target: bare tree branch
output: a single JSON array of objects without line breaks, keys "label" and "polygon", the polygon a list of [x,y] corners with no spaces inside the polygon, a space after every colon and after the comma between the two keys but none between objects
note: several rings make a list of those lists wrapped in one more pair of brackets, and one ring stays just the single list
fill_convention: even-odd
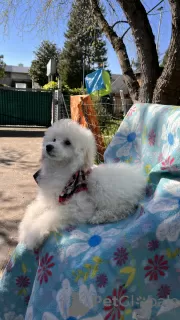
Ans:
[{"label": "bare tree branch", "polygon": [[145,102],[152,102],[153,93],[157,80],[159,76],[159,65],[157,52],[153,33],[147,15],[146,11],[140,0],[117,0],[123,11],[130,26],[135,42],[137,49],[138,56],[141,67],[142,76],[141,77],[141,88],[139,98],[140,101]]},{"label": "bare tree branch", "polygon": [[160,77],[157,82],[153,97],[153,102],[157,103],[168,104],[179,104],[180,100],[180,2],[176,0],[169,0],[171,8],[172,16],[172,33],[171,38],[170,45],[168,49],[168,54],[167,61],[165,65],[162,73]]},{"label": "bare tree branch", "polygon": [[107,37],[111,43],[118,57],[121,66],[125,81],[128,87],[130,95],[133,101],[139,100],[138,99],[138,97],[139,85],[137,81],[131,66],[127,53],[125,45],[123,41],[116,33],[113,29],[107,22],[102,12],[100,6],[99,8],[98,0],[90,0],[93,12],[98,20],[103,32]]},{"label": "bare tree branch", "polygon": [[17,30],[21,32],[20,33],[32,31],[34,28],[38,33],[43,32],[49,28],[53,31],[57,31],[59,27],[59,22],[64,20],[65,13],[69,13],[71,6],[73,0],[24,0],[0,0],[0,23],[4,28],[4,34],[8,33],[8,30],[15,22]]},{"label": "bare tree branch", "polygon": [[[147,16],[149,14],[163,2],[165,1],[163,0],[160,1],[153,7],[148,11],[147,12]],[[123,39],[124,37],[128,32],[131,28],[130,26],[124,33],[122,36]]]},{"label": "bare tree branch", "polygon": [[106,0],[106,1],[115,15],[118,17],[118,16],[115,9],[114,8],[111,2],[111,0]]}]

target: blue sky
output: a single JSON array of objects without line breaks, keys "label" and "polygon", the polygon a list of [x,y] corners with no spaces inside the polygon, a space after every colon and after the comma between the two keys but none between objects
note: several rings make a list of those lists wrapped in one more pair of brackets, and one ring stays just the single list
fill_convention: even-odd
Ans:
[{"label": "blue sky", "polygon": [[[42,33],[38,33],[36,29],[31,32],[24,32],[20,35],[18,30],[14,22],[10,25],[8,33],[5,37],[3,29],[0,25],[0,54],[3,54],[6,64],[13,65],[17,65],[22,62],[26,66],[30,66],[31,62],[34,57],[33,52],[39,45],[42,40],[49,40],[54,42],[61,48],[63,47],[64,39],[64,33],[66,29],[66,23],[59,23],[58,32],[54,32],[46,30]],[[168,0],[164,0],[164,5],[162,22],[160,36],[160,48],[159,46],[160,59],[162,58],[169,44],[171,33],[171,18],[170,9],[168,4]],[[107,40],[108,55],[108,59],[109,69],[114,73],[121,73],[120,67],[115,53],[110,43]],[[154,10],[149,18],[152,26],[155,37],[157,38],[158,31],[159,17],[158,10]],[[127,49],[130,59],[136,57],[136,51],[131,34],[129,33],[126,38]],[[151,9],[155,5],[160,1],[158,0],[146,0],[141,2],[143,2],[147,10]],[[119,32],[120,27],[117,27],[117,32]],[[119,19],[117,17],[115,21]]]}]

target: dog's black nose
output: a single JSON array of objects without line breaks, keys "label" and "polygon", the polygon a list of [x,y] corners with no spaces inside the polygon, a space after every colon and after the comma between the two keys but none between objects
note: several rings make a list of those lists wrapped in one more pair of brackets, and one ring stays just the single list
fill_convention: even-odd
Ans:
[{"label": "dog's black nose", "polygon": [[46,150],[48,153],[52,151],[54,147],[54,146],[50,144],[46,146]]}]

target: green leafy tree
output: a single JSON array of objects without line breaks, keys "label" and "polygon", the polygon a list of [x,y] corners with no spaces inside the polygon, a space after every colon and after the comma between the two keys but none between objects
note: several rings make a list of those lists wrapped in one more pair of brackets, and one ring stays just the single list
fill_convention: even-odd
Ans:
[{"label": "green leafy tree", "polygon": [[56,63],[58,63],[60,51],[55,44],[48,41],[43,41],[38,49],[34,52],[35,56],[35,58],[32,62],[29,72],[30,76],[32,77],[33,81],[38,83],[41,87],[42,86],[48,83],[47,70],[47,63],[48,63],[50,59],[55,59]]},{"label": "green leafy tree", "polygon": [[0,79],[4,77],[5,73],[5,66],[6,66],[3,59],[4,59],[4,56],[2,55],[0,55]]},{"label": "green leafy tree", "polygon": [[62,78],[62,82],[67,84],[71,88],[76,88],[82,86],[83,78],[83,68],[84,70],[84,76],[94,70],[95,67],[100,66],[106,66],[107,62],[107,53],[106,44],[103,38],[102,33],[98,25],[97,20],[92,13],[92,11],[88,0],[77,0],[73,3],[68,24],[68,29],[65,35],[66,40],[62,52],[60,56],[59,65],[59,72]]}]

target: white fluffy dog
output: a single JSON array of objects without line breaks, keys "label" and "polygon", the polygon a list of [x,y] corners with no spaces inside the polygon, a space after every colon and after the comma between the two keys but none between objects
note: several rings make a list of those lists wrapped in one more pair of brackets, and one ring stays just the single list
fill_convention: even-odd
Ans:
[{"label": "white fluffy dog", "polygon": [[20,225],[19,232],[19,241],[25,243],[28,248],[32,249],[40,245],[50,232],[65,228],[69,225],[77,225],[83,223],[95,223],[95,224],[120,220],[132,213],[138,203],[144,192],[146,182],[141,170],[136,167],[121,163],[119,164],[105,164],[93,167],[96,150],[96,146],[94,137],[90,130],[84,128],[77,123],[66,119],[57,122],[47,130],[43,141],[42,164],[40,172],[37,178],[39,189],[37,199],[30,204]]}]

